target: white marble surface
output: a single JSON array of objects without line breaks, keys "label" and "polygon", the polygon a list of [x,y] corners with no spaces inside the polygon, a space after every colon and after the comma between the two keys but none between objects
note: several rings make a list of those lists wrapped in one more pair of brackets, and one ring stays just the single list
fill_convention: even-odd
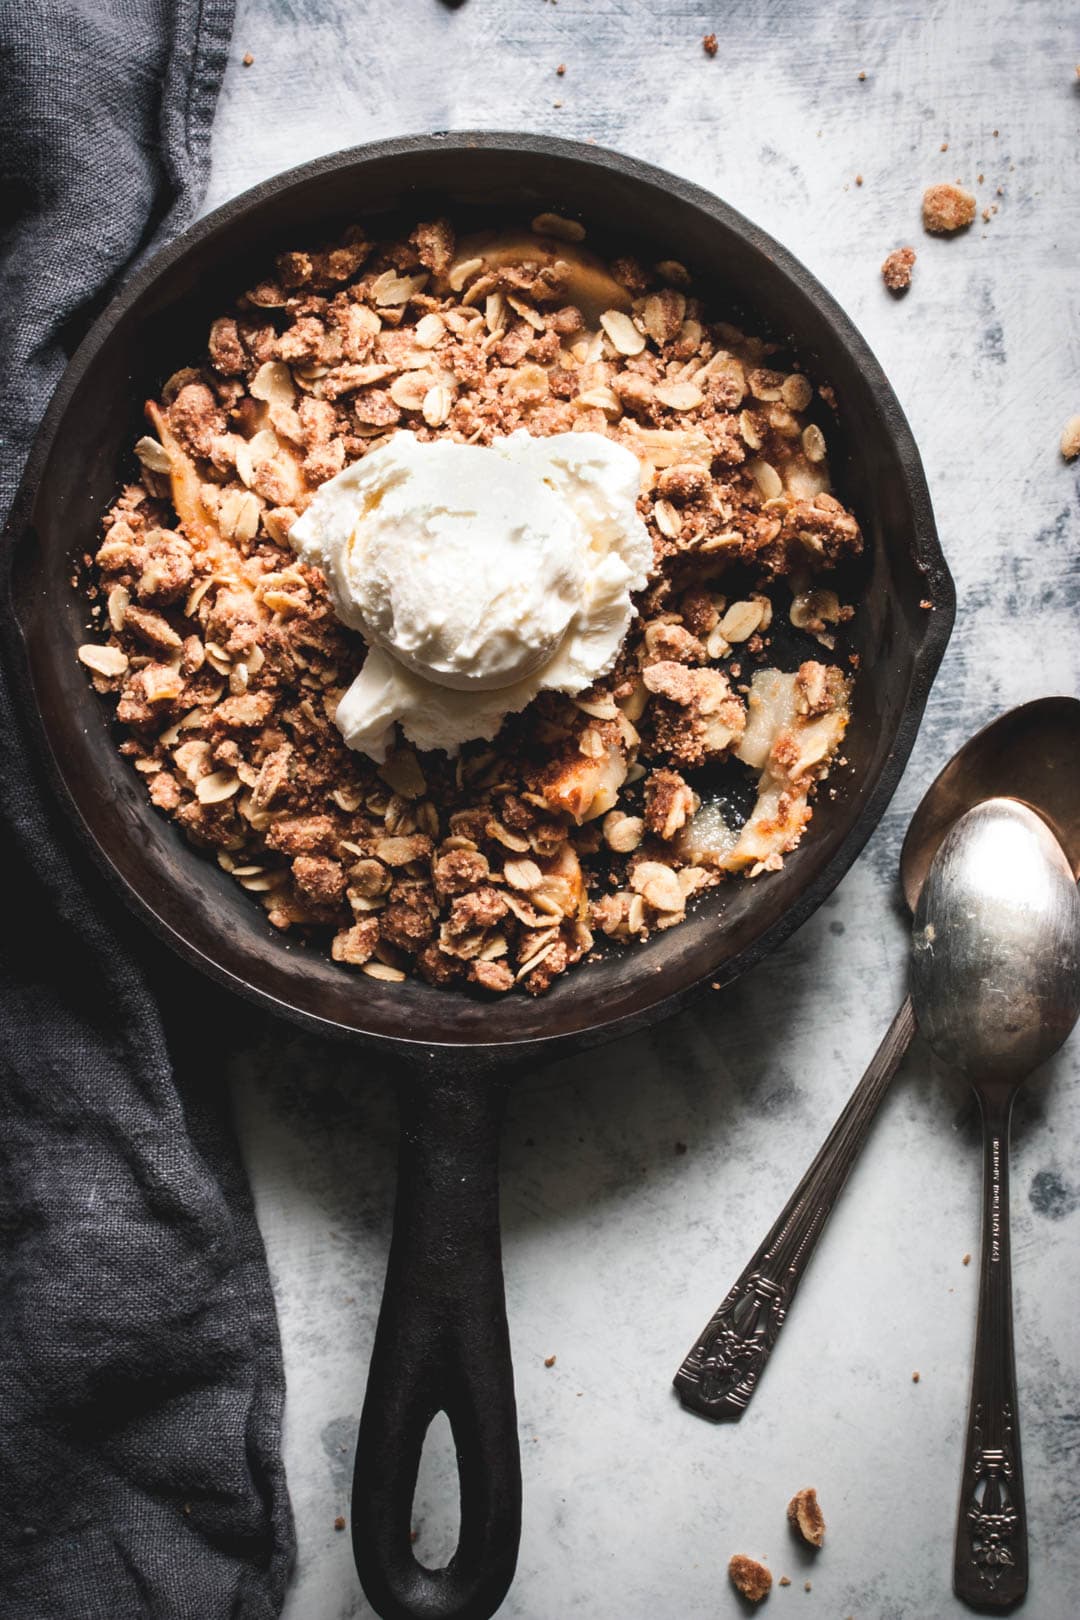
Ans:
[{"label": "white marble surface", "polygon": [[[731,7],[664,0],[469,0],[456,11],[430,0],[243,0],[215,135],[210,206],[277,170],[345,144],[426,128],[521,127],[593,138],[662,163],[716,190],[793,248],[845,305],[891,375],[921,447],[959,597],[959,623],[904,783],[868,850],[823,910],[756,973],[657,1032],[530,1076],[513,1094],[505,1154],[504,1207],[509,1314],[516,1353],[525,1489],[524,1539],[506,1617],[703,1620],[743,1613],[723,1573],[734,1550],[764,1557],[794,1584],[771,1595],[769,1612],[874,1620],[935,1620],[964,1612],[950,1594],[951,1543],[974,1317],[977,1236],[978,1148],[962,1092],[915,1046],[823,1244],[753,1409],[739,1426],[715,1428],[681,1411],[668,1386],[678,1360],[770,1221],[872,1050],[902,990],[906,930],[893,882],[902,828],[930,777],[966,734],[1007,704],[1080,685],[1077,475],[1056,454],[1061,422],[1080,407],[1080,194],[1076,182],[1078,41],[1060,4],[881,3]],[[273,1028],[234,1076],[238,1114],[273,1269],[289,1376],[286,1447],[300,1546],[287,1620],[369,1616],[334,1516],[347,1510],[350,1458],[388,1241],[394,1132],[392,1097],[371,1061]],[[1080,1044],[1076,1040],[1031,1084],[1017,1118],[1013,1199],[1017,1325],[1032,1557],[1031,1620],[1064,1620],[1080,1610],[1076,1485],[1080,1424],[1077,1305],[1080,1294]],[[923,237],[917,207],[925,183],[982,174],[979,197],[1000,204],[993,222],[949,243]],[[793,1489],[817,1484],[830,1525],[824,1553],[808,1558],[789,1540],[783,1509]],[[418,1498],[419,1552],[433,1560],[447,1550],[446,1469],[435,1462]],[[914,289],[903,304],[888,299],[876,271],[886,250],[908,240],[920,252]],[[698,43],[714,27],[723,43],[711,62]]]}]

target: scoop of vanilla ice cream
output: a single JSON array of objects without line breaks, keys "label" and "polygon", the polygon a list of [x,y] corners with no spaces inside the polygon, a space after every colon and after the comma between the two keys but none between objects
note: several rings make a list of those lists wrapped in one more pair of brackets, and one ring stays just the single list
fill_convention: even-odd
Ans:
[{"label": "scoop of vanilla ice cream", "polygon": [[506,714],[520,710],[544,688],[577,693],[611,667],[634,612],[630,593],[644,586],[651,561],[650,538],[636,511],[640,466],[631,452],[592,432],[536,438],[521,430],[486,447],[441,440],[422,442],[405,430],[321,486],[289,537],[303,559],[322,568],[340,620],[365,635],[370,647],[363,668],[337,708],[336,722],[348,744],[381,761],[392,742],[395,722],[418,747],[455,753],[466,739],[493,737]]}]

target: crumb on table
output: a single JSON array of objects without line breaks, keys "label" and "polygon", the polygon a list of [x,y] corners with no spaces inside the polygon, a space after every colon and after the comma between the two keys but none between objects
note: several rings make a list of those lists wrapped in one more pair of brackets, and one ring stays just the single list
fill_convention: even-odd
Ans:
[{"label": "crumb on table", "polygon": [[915,251],[909,246],[903,246],[891,251],[882,263],[881,272],[885,285],[890,292],[899,294],[907,291],[911,284],[916,257]]},{"label": "crumb on table", "polygon": [[1068,460],[1075,459],[1080,453],[1080,415],[1074,415],[1066,423],[1062,431],[1060,443],[1061,455]]},{"label": "crumb on table", "polygon": [[826,1527],[823,1514],[814,1487],[809,1487],[798,1491],[788,1504],[787,1510],[789,1521],[808,1545],[819,1548],[823,1545]]},{"label": "crumb on table", "polygon": [[334,1521],[334,1530],[338,1532],[344,1531],[346,1527],[346,1520],[344,1516],[338,1515]]},{"label": "crumb on table", "polygon": [[250,67],[254,61],[254,55],[250,52],[246,52],[242,58],[242,65],[245,67]]},{"label": "crumb on table", "polygon": [[549,1369],[553,1367],[556,1363],[557,1358],[555,1354],[551,1354],[544,1359],[544,1366]]},{"label": "crumb on table", "polygon": [[917,1370],[912,1373],[912,1382],[916,1384],[920,1382],[921,1373]]},{"label": "crumb on table", "polygon": [[965,229],[971,225],[976,215],[976,198],[959,185],[945,182],[930,186],[924,192],[922,204],[923,223],[926,230],[934,234],[950,234]]},{"label": "crumb on table", "polygon": [[751,1602],[757,1603],[767,1596],[772,1586],[772,1576],[770,1571],[761,1563],[744,1555],[733,1555],[729,1561],[728,1570],[729,1576],[736,1589]]},{"label": "crumb on table", "polygon": [[718,39],[716,33],[709,33],[704,36],[702,42],[703,48],[706,54],[711,57],[715,57],[718,50]]}]

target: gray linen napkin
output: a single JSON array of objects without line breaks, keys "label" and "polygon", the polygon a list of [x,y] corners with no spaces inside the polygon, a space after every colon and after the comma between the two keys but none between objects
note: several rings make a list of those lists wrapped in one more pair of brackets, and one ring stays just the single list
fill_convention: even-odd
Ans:
[{"label": "gray linen napkin", "polygon": [[[0,1615],[3,1620],[267,1620],[279,1612],[294,1549],[279,1447],[285,1380],[266,1262],[220,1082],[227,1039],[244,1039],[247,1017],[146,938],[75,851],[40,779],[22,727],[7,646],[0,689],[0,845],[4,852],[3,919],[0,923]],[[132,261],[190,219],[205,184],[209,132],[232,27],[232,0],[5,0],[0,12],[0,520],[10,505],[30,441],[76,337]]]}]

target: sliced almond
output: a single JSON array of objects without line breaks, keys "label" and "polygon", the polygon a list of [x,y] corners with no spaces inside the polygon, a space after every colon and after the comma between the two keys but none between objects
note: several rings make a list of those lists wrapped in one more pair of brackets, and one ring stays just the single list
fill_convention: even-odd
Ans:
[{"label": "sliced almond", "polygon": [[461,261],[450,268],[448,276],[448,285],[452,291],[460,293],[468,282],[483,268],[483,258],[475,257]]},{"label": "sliced almond", "polygon": [[114,678],[120,676],[127,670],[129,662],[127,655],[119,648],[108,645],[85,644],[78,647],[77,654],[80,661],[95,673],[107,678]]},{"label": "sliced almond", "polygon": [[737,644],[745,641],[761,627],[765,609],[762,600],[744,600],[733,603],[727,610],[718,627],[721,635],[730,643]]},{"label": "sliced almond", "polygon": [[213,804],[223,802],[233,796],[240,788],[240,779],[235,773],[227,771],[219,771],[203,777],[198,782],[195,788],[195,795],[199,802],[205,804]]},{"label": "sliced almond", "polygon": [[391,269],[378,276],[372,285],[372,294],[376,308],[391,308],[405,305],[415,294],[423,289],[429,278],[427,272],[413,276],[403,276]]},{"label": "sliced almond", "polygon": [[296,392],[291,373],[287,365],[279,361],[269,361],[261,365],[248,386],[248,392],[254,398],[265,402],[290,406],[295,402]]},{"label": "sliced almond", "polygon": [[407,976],[403,971],[388,964],[376,961],[370,961],[362,964],[361,971],[366,975],[382,982],[393,983],[404,982]]},{"label": "sliced almond", "polygon": [[656,526],[667,539],[677,539],[682,533],[683,522],[682,517],[682,512],[668,501],[657,501],[653,508],[653,516],[656,520]]},{"label": "sliced almond", "polygon": [[782,496],[784,489],[783,483],[775,467],[761,459],[756,459],[748,463],[748,469],[764,499],[769,500]]},{"label": "sliced almond", "polygon": [[135,454],[143,466],[154,472],[168,475],[172,469],[171,458],[162,444],[157,439],[145,434],[135,444]]},{"label": "sliced almond", "polygon": [[691,382],[680,381],[657,384],[654,397],[662,404],[671,409],[681,412],[696,409],[704,402],[704,394]]},{"label": "sliced almond", "polygon": [[814,423],[810,423],[803,430],[801,440],[803,451],[809,461],[813,463],[818,463],[824,460],[827,452],[826,442],[820,427]]},{"label": "sliced almond", "polygon": [[618,353],[628,357],[636,356],[644,350],[646,339],[628,315],[621,311],[611,309],[600,315],[600,324]]},{"label": "sliced almond", "polygon": [[421,411],[426,394],[432,385],[430,373],[408,371],[396,377],[389,390],[391,399],[402,409],[415,412]]},{"label": "sliced almond", "polygon": [[531,228],[536,234],[550,236],[566,242],[580,242],[586,238],[586,227],[578,221],[573,220],[552,212],[542,212],[531,221]]},{"label": "sliced almond", "polygon": [[453,405],[453,396],[448,385],[441,383],[436,383],[429,388],[424,396],[421,409],[425,422],[432,427],[440,426],[448,419]]},{"label": "sliced almond", "polygon": [[442,317],[437,312],[429,312],[423,316],[417,324],[413,334],[415,342],[424,349],[434,348],[441,341],[446,331],[446,325]]},{"label": "sliced almond", "polygon": [[622,403],[612,389],[605,386],[600,386],[586,391],[579,395],[574,403],[578,406],[589,409],[598,409],[614,417],[622,416]]},{"label": "sliced almond", "polygon": [[116,585],[109,592],[107,602],[107,610],[110,626],[114,631],[119,632],[123,627],[130,600],[130,593],[124,586]]},{"label": "sliced almond", "polygon": [[504,873],[507,883],[516,889],[527,893],[537,888],[543,880],[543,874],[535,862],[527,859],[507,861],[504,865]]}]

